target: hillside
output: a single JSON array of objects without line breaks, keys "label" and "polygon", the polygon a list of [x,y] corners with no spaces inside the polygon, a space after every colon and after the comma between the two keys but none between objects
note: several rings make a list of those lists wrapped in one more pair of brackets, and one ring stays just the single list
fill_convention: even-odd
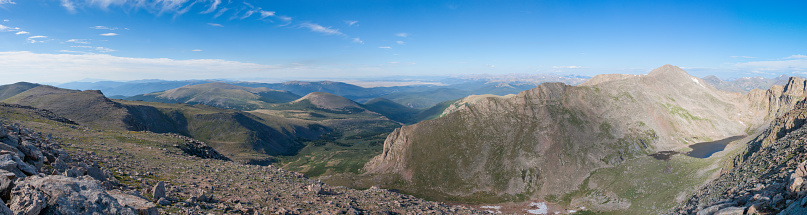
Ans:
[{"label": "hillside", "polygon": [[198,105],[156,103],[152,102],[117,100],[113,101],[107,98],[99,91],[94,90],[80,91],[62,89],[49,86],[39,86],[18,94],[0,102],[30,106],[49,110],[76,122],[81,125],[97,129],[141,131],[148,131],[162,133],[177,133],[202,140],[239,162],[266,163],[273,161],[272,156],[296,154],[303,146],[302,142],[316,139],[331,129],[315,123],[272,116],[258,116],[245,112]]},{"label": "hillside", "polygon": [[20,93],[36,87],[41,85],[37,84],[24,82],[19,82],[17,83],[8,85],[4,85],[0,86],[0,101],[4,100]]},{"label": "hillside", "polygon": [[377,188],[362,191],[329,185],[271,165],[265,166],[251,165],[230,161],[201,141],[175,134],[162,134],[90,128],[50,120],[61,117],[49,115],[47,110],[7,106],[0,106],[0,144],[7,153],[2,155],[3,163],[0,191],[4,204],[0,204],[0,213],[7,214],[303,214],[325,213],[330,214],[414,214],[437,213],[484,214],[466,207],[426,201],[415,197]]},{"label": "hillside", "polygon": [[[592,198],[585,185],[590,178],[599,169],[635,165],[650,169],[653,162],[635,163],[634,160],[656,152],[669,150],[686,151],[691,143],[712,141],[752,132],[782,110],[787,111],[804,94],[803,80],[791,79],[791,84],[766,91],[759,90],[745,95],[720,91],[675,66],[665,65],[645,75],[599,75],[578,86],[570,86],[560,83],[545,83],[514,96],[481,98],[442,117],[397,129],[386,138],[383,152],[365,165],[366,172],[358,184],[377,184],[434,199],[475,202],[482,201],[522,201],[536,199],[610,210],[654,211],[629,202],[643,200],[632,194],[617,192],[615,187],[602,187],[591,192],[608,194],[608,199],[622,203],[616,206],[588,201]],[[675,164],[694,169],[703,168],[702,163],[689,160],[674,160]],[[692,178],[685,184],[694,185],[708,180],[708,175]],[[663,194],[651,198],[672,198],[678,192]],[[669,208],[675,203],[667,203],[663,207]]]},{"label": "hillside", "polygon": [[117,96],[128,97],[173,89],[189,85],[194,85],[207,83],[218,82],[213,80],[190,80],[178,81],[156,80],[139,80],[137,81],[129,81],[125,82],[111,81],[85,82],[73,82],[57,85],[57,87],[68,89],[81,90],[99,90],[109,96]]},{"label": "hillside", "polygon": [[255,88],[236,86],[221,82],[185,86],[164,91],[134,96],[126,98],[128,100],[138,100],[155,102],[197,104],[201,104],[223,108],[243,110],[251,110],[268,107],[273,103],[284,103],[296,100],[301,97],[290,92],[274,90],[263,87],[259,88]]}]

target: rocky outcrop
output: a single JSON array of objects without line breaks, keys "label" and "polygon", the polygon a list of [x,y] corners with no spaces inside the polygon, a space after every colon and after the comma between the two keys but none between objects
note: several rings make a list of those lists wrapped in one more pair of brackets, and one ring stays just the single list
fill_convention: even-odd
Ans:
[{"label": "rocky outcrop", "polygon": [[807,187],[804,182],[807,178],[807,127],[804,127],[804,117],[807,113],[807,106],[805,101],[800,101],[793,109],[783,114],[771,123],[768,129],[749,144],[745,153],[740,155],[731,169],[725,170],[718,178],[701,188],[685,202],[673,209],[672,213],[679,214],[710,214],[714,211],[721,211],[730,208],[740,208],[748,214],[772,214],[776,213],[787,214],[803,214],[807,209]]},{"label": "rocky outcrop", "polygon": [[184,152],[189,155],[207,159],[230,160],[229,158],[221,154],[213,148],[201,141],[192,138],[177,134],[173,133],[168,133],[166,135],[181,139],[185,141],[185,144],[174,145],[179,148]]},{"label": "rocky outcrop", "polygon": [[123,206],[113,197],[106,193],[105,189],[98,184],[95,180],[88,176],[84,176],[77,178],[68,177],[59,175],[53,175],[44,177],[36,176],[26,178],[18,183],[12,192],[12,196],[11,209],[16,212],[20,208],[27,214],[37,214],[37,210],[42,211],[39,213],[52,214],[136,214],[132,209]]}]

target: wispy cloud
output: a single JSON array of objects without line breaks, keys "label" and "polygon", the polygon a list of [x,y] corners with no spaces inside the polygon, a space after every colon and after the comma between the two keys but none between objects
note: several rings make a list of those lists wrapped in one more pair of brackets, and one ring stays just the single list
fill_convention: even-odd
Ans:
[{"label": "wispy cloud", "polygon": [[64,42],[68,42],[71,43],[86,44],[90,44],[90,42],[86,39],[70,39]]},{"label": "wispy cloud", "polygon": [[221,4],[221,1],[219,0],[213,0],[212,4],[209,6],[207,10],[200,12],[200,14],[207,14],[212,12],[216,10],[219,4]]},{"label": "wispy cloud", "polygon": [[219,17],[223,15],[223,14],[229,10],[229,8],[222,8],[214,15],[213,19],[214,17],[214,19]]},{"label": "wispy cloud", "polygon": [[116,36],[119,34],[113,33],[106,33],[102,34],[99,35],[103,36]]},{"label": "wispy cloud", "polygon": [[400,45],[404,45],[406,43],[403,41],[396,41],[396,43]]},{"label": "wispy cloud", "polygon": [[16,31],[21,30],[17,27],[10,27],[2,25],[0,25],[0,32]]},{"label": "wispy cloud", "polygon": [[267,11],[261,10],[260,13],[261,19],[263,19],[267,17],[274,16],[275,16],[276,11],[275,13],[275,11]]},{"label": "wispy cloud", "polygon": [[495,68],[495,65],[490,64],[486,64],[485,67]]},{"label": "wispy cloud", "polygon": [[365,43],[359,38],[353,38],[353,42],[363,44]]},{"label": "wispy cloud", "polygon": [[77,12],[75,4],[70,0],[61,0],[61,6],[65,8],[68,12],[72,13],[76,13]]},{"label": "wispy cloud", "polygon": [[112,52],[117,50],[108,49],[110,48],[100,47],[95,47],[95,50],[103,53]]},{"label": "wispy cloud", "polygon": [[75,48],[86,48],[90,49],[94,47],[91,46],[78,45],[74,46],[70,46],[70,47]]},{"label": "wispy cloud", "polygon": [[216,23],[206,23],[209,25],[215,27],[225,27],[223,25]]},{"label": "wispy cloud", "polygon": [[787,59],[807,59],[807,56],[799,54],[795,55],[792,55],[788,57],[784,58]]},{"label": "wispy cloud", "polygon": [[403,32],[401,33],[396,33],[395,36],[402,37],[406,38],[407,37],[411,34],[407,33],[403,33]]},{"label": "wispy cloud", "polygon": [[325,27],[318,24],[312,23],[307,23],[309,22],[300,24],[300,28],[305,28],[315,32],[323,33],[329,35],[345,35],[338,30],[330,27]]},{"label": "wispy cloud", "polygon": [[94,27],[89,27],[93,29],[104,30],[116,30],[119,28],[115,27],[99,26],[92,26]]},{"label": "wispy cloud", "polygon": [[10,0],[0,0],[0,8],[5,8],[5,5],[12,4],[17,4],[14,1]]},{"label": "wispy cloud", "polygon": [[389,46],[382,46],[380,47],[377,48],[386,49],[393,49]]},{"label": "wispy cloud", "polygon": [[58,82],[72,81],[83,78],[94,78],[118,80],[135,80],[147,77],[172,80],[194,78],[202,79],[219,78],[223,72],[227,72],[228,76],[240,78],[264,75],[276,76],[280,74],[299,74],[291,71],[297,71],[298,66],[276,66],[223,60],[219,59],[203,59],[181,60],[162,58],[137,58],[119,57],[106,54],[40,54],[23,51],[21,52],[0,52],[0,68],[3,68],[3,77],[0,82],[7,83],[13,83],[19,81]]},{"label": "wispy cloud", "polygon": [[768,73],[772,72],[777,73],[782,73],[803,72],[807,71],[807,56],[803,55],[793,55],[786,57],[782,60],[758,61],[739,63],[733,65],[736,69],[748,71],[758,73]]},{"label": "wispy cloud", "polygon": [[204,50],[198,49],[194,49],[190,51],[197,52],[201,52]]},{"label": "wispy cloud", "polygon": [[30,32],[24,31],[19,31],[15,33],[18,35],[26,34],[30,34]]},{"label": "wispy cloud", "polygon": [[43,36],[39,35],[40,36],[31,36],[27,38],[27,41],[30,43],[40,43],[45,42],[45,40],[41,40],[39,39],[44,39],[48,38],[47,36]]},{"label": "wispy cloud", "polygon": [[551,68],[558,69],[579,69],[584,67],[581,66],[554,66]]},{"label": "wispy cloud", "polygon": [[747,56],[731,56],[729,57],[736,58],[741,58],[752,59],[757,57]]},{"label": "wispy cloud", "polygon": [[357,25],[358,21],[350,20],[345,20],[347,21],[343,21],[349,26],[352,26]]}]

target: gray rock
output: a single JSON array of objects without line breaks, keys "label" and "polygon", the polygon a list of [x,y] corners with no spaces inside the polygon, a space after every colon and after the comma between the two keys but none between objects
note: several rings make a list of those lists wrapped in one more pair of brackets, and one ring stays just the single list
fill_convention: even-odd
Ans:
[{"label": "gray rock", "polygon": [[6,177],[4,177],[0,176],[0,197],[3,201],[7,201],[11,199],[10,198],[11,191],[14,186],[14,181]]},{"label": "gray rock", "polygon": [[3,150],[15,153],[19,158],[23,158],[25,155],[16,147],[0,142],[0,150]]},{"label": "gray rock", "polygon": [[307,186],[308,191],[317,194],[323,194],[324,192],[324,191],[321,185],[317,184],[312,184]]},{"label": "gray rock", "polygon": [[718,211],[720,209],[720,205],[715,205],[704,209],[697,212],[697,215],[711,215]]},{"label": "gray rock", "polygon": [[33,187],[27,184],[23,184],[15,187],[12,193],[12,201],[9,203],[10,207],[9,207],[13,214],[18,215],[36,215],[40,213],[46,206],[46,201],[45,194]]},{"label": "gray rock", "polygon": [[745,211],[745,208],[739,207],[726,207],[728,208],[724,208],[714,213],[714,215],[743,215]]},{"label": "gray rock", "polygon": [[101,169],[100,169],[96,167],[89,167],[87,170],[86,174],[91,177],[101,182],[106,181],[106,177]]},{"label": "gray rock", "polygon": [[54,169],[58,172],[63,172],[70,168],[65,161],[61,158],[63,157],[59,157],[51,164]]},{"label": "gray rock", "polygon": [[41,204],[44,214],[135,214],[134,210],[125,207],[118,203],[118,201],[107,193],[102,187],[89,177],[74,178],[57,175],[53,175],[44,177],[33,176],[18,182],[17,187],[22,187],[20,190],[15,188],[12,194],[12,211],[18,213],[15,206],[24,204],[19,204],[34,201],[18,201],[18,199],[33,199],[37,200],[37,198],[25,198],[29,196],[41,196],[40,200],[44,200],[45,204]]},{"label": "gray rock", "polygon": [[[13,212],[8,208],[3,200],[0,200],[0,214],[13,214]],[[2,129],[1,127],[0,129]]]},{"label": "gray rock", "polygon": [[165,185],[163,181],[159,181],[153,188],[152,191],[153,199],[156,200],[160,199],[161,198],[165,198],[166,196],[165,189]]},{"label": "gray rock", "polygon": [[158,198],[157,202],[159,205],[166,206],[171,204],[172,203],[163,197],[159,199]]},{"label": "gray rock", "polygon": [[25,177],[27,175],[33,175],[37,173],[36,169],[30,165],[22,161],[17,157],[13,155],[9,154],[0,155],[0,169],[2,169],[15,174],[19,178]]},{"label": "gray rock", "polygon": [[65,172],[63,175],[69,177],[75,177],[73,178],[84,176],[86,172],[86,169],[82,167],[76,166],[73,167],[66,171]]},{"label": "gray rock", "polygon": [[119,205],[120,204],[127,207],[132,208],[140,215],[154,215],[158,214],[157,207],[154,203],[152,203],[146,199],[141,197],[124,193],[118,190],[111,190],[107,193],[118,201]]}]

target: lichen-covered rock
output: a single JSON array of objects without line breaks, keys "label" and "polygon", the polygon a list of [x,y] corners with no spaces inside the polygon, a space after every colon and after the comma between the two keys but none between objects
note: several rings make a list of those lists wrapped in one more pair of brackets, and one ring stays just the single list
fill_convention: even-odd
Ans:
[{"label": "lichen-covered rock", "polygon": [[152,193],[154,200],[158,200],[158,199],[166,197],[165,189],[165,185],[163,181],[159,181],[154,187],[153,186]]},{"label": "lichen-covered rock", "polygon": [[124,193],[118,190],[111,190],[107,193],[116,199],[118,203],[124,206],[132,208],[140,215],[154,215],[158,214],[157,207],[154,203],[150,202],[146,199],[141,197]]},{"label": "lichen-covered rock", "polygon": [[133,210],[125,207],[120,204],[90,177],[73,178],[57,175],[45,176],[47,177],[32,176],[20,181],[12,193],[12,211],[19,214],[21,211],[34,212],[44,209],[43,213],[50,214],[135,214]]},{"label": "lichen-covered rock", "polygon": [[12,192],[12,200],[10,203],[10,210],[16,215],[34,215],[38,214],[45,208],[46,204],[46,200],[45,196],[42,192],[31,186],[27,184],[23,184],[16,186]]}]

